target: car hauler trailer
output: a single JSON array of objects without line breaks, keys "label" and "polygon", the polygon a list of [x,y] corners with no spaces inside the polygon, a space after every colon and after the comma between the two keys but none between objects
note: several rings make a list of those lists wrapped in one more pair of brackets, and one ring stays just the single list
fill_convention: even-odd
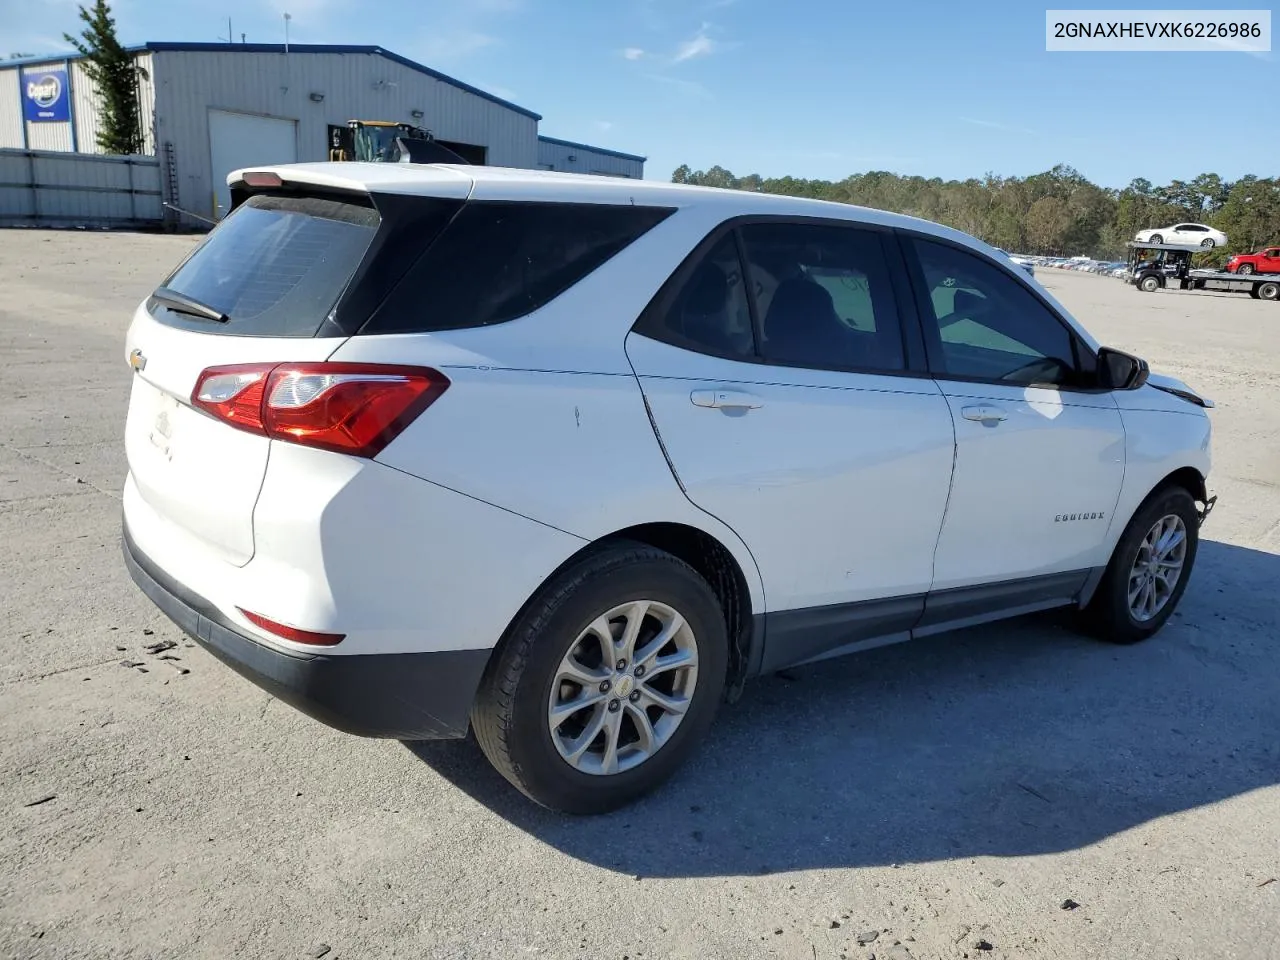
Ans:
[{"label": "car hauler trailer", "polygon": [[1204,252],[1199,246],[1135,242],[1129,242],[1128,269],[1127,281],[1143,292],[1153,292],[1168,287],[1178,290],[1220,290],[1230,292],[1248,293],[1252,298],[1275,301],[1280,299],[1280,276],[1251,274],[1245,275],[1213,270],[1192,269],[1190,265],[1192,255]]}]

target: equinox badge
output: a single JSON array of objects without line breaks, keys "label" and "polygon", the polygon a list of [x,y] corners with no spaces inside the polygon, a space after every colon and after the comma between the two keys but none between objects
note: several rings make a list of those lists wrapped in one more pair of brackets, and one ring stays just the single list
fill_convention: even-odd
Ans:
[{"label": "equinox badge", "polygon": [[145,357],[140,349],[135,348],[130,352],[128,360],[130,367],[136,372],[144,370],[147,362]]}]

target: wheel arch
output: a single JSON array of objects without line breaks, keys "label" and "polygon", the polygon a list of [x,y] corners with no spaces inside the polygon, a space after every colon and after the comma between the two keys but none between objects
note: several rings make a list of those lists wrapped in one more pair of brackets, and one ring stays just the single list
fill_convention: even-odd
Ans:
[{"label": "wheel arch", "polygon": [[[1091,601],[1114,557],[1125,531],[1144,506],[1162,491],[1174,487],[1185,489],[1197,503],[1208,504],[1209,500],[1206,477],[1195,466],[1180,466],[1167,473],[1146,492],[1126,514],[1122,524],[1114,528],[1109,540],[1109,551],[1103,564],[1093,569],[1081,590],[1077,605],[1084,608]],[[1202,517],[1208,512],[1206,508]]]},{"label": "wheel arch", "polygon": [[1180,486],[1187,490],[1197,502],[1206,503],[1209,498],[1206,477],[1195,467],[1185,466],[1171,472],[1152,488],[1151,492],[1143,499],[1142,503],[1146,503],[1157,491],[1169,486]]},{"label": "wheel arch", "polygon": [[513,627],[543,592],[562,572],[591,554],[618,544],[639,543],[664,551],[687,563],[706,580],[720,602],[730,641],[730,660],[727,687],[730,697],[735,699],[745,679],[757,671],[763,648],[763,631],[759,625],[763,620],[764,606],[758,571],[750,554],[746,555],[747,567],[722,539],[701,528],[682,522],[659,521],[635,524],[597,537],[571,554],[542,580],[511,618],[490,655],[490,666],[496,661],[498,652],[506,643]]},{"label": "wheel arch", "polygon": [[729,690],[735,690],[754,668],[763,649],[762,631],[756,628],[756,615],[763,614],[763,604],[754,604],[746,570],[730,548],[709,532],[685,523],[661,521],[637,524],[603,536],[579,553],[617,542],[640,542],[673,555],[687,563],[708,582],[720,602],[731,644],[730,659]]}]

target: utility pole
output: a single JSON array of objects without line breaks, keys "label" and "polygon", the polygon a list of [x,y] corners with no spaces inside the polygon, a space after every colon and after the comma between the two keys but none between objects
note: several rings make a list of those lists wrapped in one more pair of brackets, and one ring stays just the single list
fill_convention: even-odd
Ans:
[{"label": "utility pole", "polygon": [[283,15],[285,38],[284,51],[287,56],[289,49],[289,23],[292,19],[290,14],[286,11]]}]

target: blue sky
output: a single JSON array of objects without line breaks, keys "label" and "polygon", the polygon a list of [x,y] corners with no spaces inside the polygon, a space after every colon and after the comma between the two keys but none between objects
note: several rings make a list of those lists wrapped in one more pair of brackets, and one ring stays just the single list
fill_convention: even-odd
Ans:
[{"label": "blue sky", "polygon": [[[290,37],[294,42],[380,44],[543,114],[542,133],[648,155],[647,177],[665,180],[680,162],[702,169],[718,163],[738,173],[834,178],[873,168],[951,179],[995,173],[1025,176],[1064,161],[1103,185],[1121,186],[1139,175],[1161,183],[1211,170],[1231,179],[1246,173],[1280,176],[1280,126],[1222,121],[1225,104],[1275,108],[1280,59],[1276,53],[1046,53],[1044,47],[1045,4],[1016,0],[989,0],[983,3],[842,0],[326,0],[118,0],[114,5],[122,39],[213,41],[226,36],[226,18],[252,42],[281,42],[284,10],[291,14]],[[62,30],[76,30],[75,0],[0,0],[0,53],[63,51]],[[1199,9],[1237,9],[1250,4],[1199,1]],[[1110,6],[1152,7],[1132,0]]]}]

